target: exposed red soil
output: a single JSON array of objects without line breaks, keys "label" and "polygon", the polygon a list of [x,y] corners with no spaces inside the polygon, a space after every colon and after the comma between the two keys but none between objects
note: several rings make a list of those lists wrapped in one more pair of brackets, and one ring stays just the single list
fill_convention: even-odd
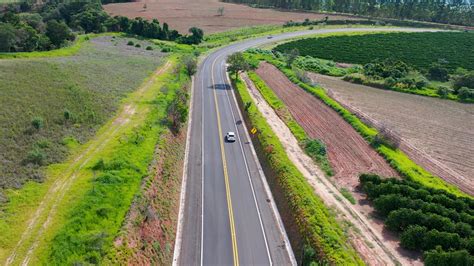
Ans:
[{"label": "exposed red soil", "polygon": [[150,172],[155,174],[144,179],[142,183],[141,192],[141,196],[136,198],[128,214],[121,236],[117,238],[114,244],[118,251],[117,259],[121,264],[134,265],[170,265],[172,262],[173,251],[176,232],[177,219],[179,208],[179,197],[182,172],[182,164],[184,153],[184,147],[186,135],[186,130],[182,130],[178,136],[174,136],[170,133],[163,135],[164,141],[156,151],[154,156],[155,160],[150,167]]},{"label": "exposed red soil", "polygon": [[465,192],[474,195],[474,146],[472,142],[474,138],[474,105],[439,99],[379,89],[347,82],[339,78],[310,73],[309,77],[315,82],[322,85],[332,97],[365,121],[377,127],[382,124],[399,134],[402,141],[400,148],[415,162],[431,173],[436,175],[448,182],[457,186]]},{"label": "exposed red soil", "polygon": [[[105,10],[112,15],[122,15],[130,18],[141,17],[148,19],[158,19],[161,23],[165,22],[169,24],[171,29],[175,29],[182,33],[186,33],[190,27],[198,27],[204,30],[205,33],[214,33],[249,26],[269,24],[275,24],[282,25],[286,22],[291,20],[296,21],[302,21],[307,18],[313,20],[319,20],[328,16],[330,20],[350,20],[355,19],[348,16],[298,12],[285,12],[268,9],[264,9],[252,8],[248,6],[221,2],[217,0],[147,0],[138,2],[120,3],[109,4],[104,6]],[[224,7],[224,12],[223,16],[218,16],[217,11],[219,7]],[[146,9],[143,8],[146,2]]]},{"label": "exposed red soil", "polygon": [[306,92],[292,82],[274,66],[265,62],[262,62],[256,72],[274,91],[279,98],[283,101],[296,121],[301,125],[309,137],[322,140],[327,145],[328,157],[329,161],[334,171],[334,178],[339,185],[353,190],[359,183],[358,176],[362,173],[373,173],[385,176],[397,176],[397,174],[376,151],[372,149],[369,145],[339,114],[315,97]]}]

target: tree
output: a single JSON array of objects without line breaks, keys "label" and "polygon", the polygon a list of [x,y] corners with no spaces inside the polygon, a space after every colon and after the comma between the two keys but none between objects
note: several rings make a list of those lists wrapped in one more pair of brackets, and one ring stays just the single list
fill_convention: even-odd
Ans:
[{"label": "tree", "polygon": [[441,246],[443,249],[448,250],[452,248],[454,249],[458,249],[460,245],[461,240],[458,234],[455,233],[441,232],[435,229],[434,230],[428,231],[423,239],[422,244],[422,250],[429,250],[434,249],[438,246]]},{"label": "tree", "polygon": [[424,255],[424,264],[427,266],[441,266],[454,265],[463,266],[474,265],[474,257],[469,254],[466,250],[451,251],[445,252],[439,246],[437,249],[425,252]]},{"label": "tree", "polygon": [[440,86],[439,88],[438,86],[437,93],[440,97],[441,98],[447,98],[447,97],[449,93],[449,89],[443,86]]},{"label": "tree", "polygon": [[219,7],[217,10],[218,17],[219,16],[223,16],[224,14],[224,7]]},{"label": "tree", "polygon": [[228,57],[227,62],[229,65],[227,69],[229,72],[235,74],[235,78],[237,79],[238,74],[242,71],[246,71],[250,70],[250,66],[246,60],[241,52],[238,52],[233,54]]},{"label": "tree", "polygon": [[425,215],[421,211],[417,211],[410,209],[402,208],[391,212],[388,216],[385,222],[386,226],[391,230],[400,232],[405,230],[409,226],[423,223]]},{"label": "tree", "polygon": [[186,70],[189,76],[190,76],[194,75],[197,69],[197,62],[195,58],[191,56],[188,56],[183,59],[183,60]]},{"label": "tree", "polygon": [[462,75],[461,75],[455,79],[454,86],[455,92],[458,92],[459,89],[463,87],[474,89],[474,71],[471,71],[467,73]]},{"label": "tree", "polygon": [[59,47],[65,42],[74,40],[75,37],[68,26],[63,22],[59,22],[55,20],[50,20],[47,24],[46,31],[46,35],[54,46]]},{"label": "tree", "polygon": [[422,244],[424,238],[427,231],[427,228],[422,226],[417,225],[413,225],[411,226],[410,226],[401,234],[400,239],[400,245],[405,248],[413,250],[417,250],[421,249]]},{"label": "tree", "polygon": [[9,52],[13,49],[12,48],[16,42],[16,31],[15,27],[10,24],[4,23],[0,23],[0,52]]},{"label": "tree", "polygon": [[294,61],[299,55],[299,50],[295,48],[296,49],[293,49],[287,53],[286,54],[285,60],[288,67],[292,67],[291,66]]}]

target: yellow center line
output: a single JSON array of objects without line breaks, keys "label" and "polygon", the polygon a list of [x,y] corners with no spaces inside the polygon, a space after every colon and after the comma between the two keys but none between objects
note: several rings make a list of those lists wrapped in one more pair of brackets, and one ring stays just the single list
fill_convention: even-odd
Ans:
[{"label": "yellow center line", "polygon": [[217,98],[216,88],[214,80],[214,63],[216,62],[214,59],[211,69],[211,78],[213,90],[215,106],[216,110],[218,127],[220,144],[224,176],[226,189],[226,194],[228,209],[231,234],[233,253],[234,266],[239,266],[239,260],[235,229],[231,195],[230,191],[229,178],[227,170],[227,165],[226,161],[224,144],[223,140],[221,136],[222,132],[222,129],[220,120],[220,116]]}]

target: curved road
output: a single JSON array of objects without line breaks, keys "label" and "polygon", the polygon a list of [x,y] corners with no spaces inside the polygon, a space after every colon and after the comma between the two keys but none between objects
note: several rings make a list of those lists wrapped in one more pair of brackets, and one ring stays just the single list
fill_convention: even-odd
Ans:
[{"label": "curved road", "polygon": [[[272,198],[236,102],[234,93],[227,78],[225,63],[227,56],[238,51],[268,43],[310,34],[350,31],[372,31],[376,30],[395,31],[401,29],[389,28],[382,29],[366,28],[343,28],[294,32],[277,35],[270,39],[263,37],[234,44],[218,50],[207,56],[200,66],[194,81],[190,126],[188,136],[187,160],[184,179],[174,260],[173,265],[289,265],[296,263],[279,215]],[[227,131],[236,132],[236,143],[226,143],[224,137]],[[419,31],[416,29],[402,29],[406,31]]]}]

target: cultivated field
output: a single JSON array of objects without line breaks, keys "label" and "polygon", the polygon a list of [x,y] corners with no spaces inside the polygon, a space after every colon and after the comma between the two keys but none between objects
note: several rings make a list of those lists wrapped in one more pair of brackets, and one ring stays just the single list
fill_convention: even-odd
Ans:
[{"label": "cultivated field", "polygon": [[[323,19],[327,16],[331,19],[351,19],[351,17],[310,13],[282,12],[270,9],[259,9],[241,5],[220,2],[217,0],[152,0],[135,2],[110,4],[104,6],[104,8],[110,15],[122,15],[130,18],[141,17],[152,19],[157,18],[161,23],[165,22],[169,24],[171,28],[176,29],[182,33],[186,33],[190,27],[196,26],[203,29],[205,33],[209,33],[220,32],[247,26],[270,24],[276,24],[281,25],[286,22],[291,20],[296,21],[301,21],[307,18],[314,20]],[[219,16],[217,11],[219,7],[224,7],[224,11],[223,16]],[[146,9],[143,8],[146,2]]]},{"label": "cultivated field", "polygon": [[457,185],[463,190],[473,195],[474,191],[474,144],[474,105],[401,93],[354,84],[343,81],[338,78],[315,74],[309,74],[314,81],[332,92],[333,96],[342,103],[365,114],[370,118],[385,125],[399,133],[405,141],[401,147],[413,160],[434,174],[439,176],[449,182]]},{"label": "cultivated field", "polygon": [[359,184],[358,178],[359,174],[368,172],[375,173],[385,176],[396,176],[396,173],[375,150],[372,149],[369,145],[342,117],[329,107],[294,84],[290,81],[274,66],[264,62],[262,62],[256,72],[275,92],[280,99],[282,99],[295,119],[303,128],[309,137],[322,140],[327,146],[329,161],[334,170],[334,178],[340,186],[346,187],[352,190]]},{"label": "cultivated field", "polygon": [[104,122],[109,119],[116,110],[121,99],[136,88],[162,61],[164,55],[156,50],[150,51],[145,50],[147,43],[140,41],[141,48],[127,45],[129,38],[102,36],[85,43],[77,55],[66,57],[0,60],[0,140],[0,199],[2,188],[20,187],[27,180],[43,181],[41,166],[62,161],[66,156],[70,148],[89,139]]},{"label": "cultivated field", "polygon": [[470,70],[474,69],[474,34],[462,32],[420,32],[418,33],[388,33],[372,34],[349,36],[333,36],[322,38],[308,38],[282,44],[276,47],[275,49],[282,52],[297,48],[301,55],[332,60],[338,62],[364,64],[371,62],[376,59],[395,59],[400,60],[416,68],[427,68],[433,63],[444,61],[447,67],[453,70],[460,67]]}]

